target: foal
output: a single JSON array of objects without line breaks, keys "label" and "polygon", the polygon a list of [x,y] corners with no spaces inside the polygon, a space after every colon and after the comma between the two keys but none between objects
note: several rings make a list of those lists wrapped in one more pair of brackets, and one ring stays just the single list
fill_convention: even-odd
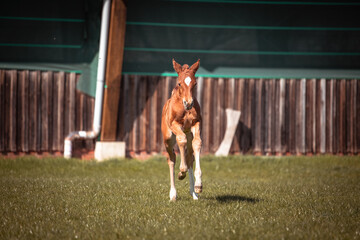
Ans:
[{"label": "foal", "polygon": [[[178,179],[181,180],[186,177],[186,172],[189,171],[190,193],[194,200],[198,199],[197,193],[202,193],[202,187],[200,163],[200,151],[202,142],[200,136],[201,116],[199,103],[193,96],[193,90],[196,84],[195,74],[199,67],[200,59],[190,67],[186,64],[182,66],[173,59],[173,66],[178,75],[176,87],[173,89],[171,97],[165,104],[163,108],[161,126],[164,142],[168,155],[167,160],[170,171],[170,181],[171,185],[170,192],[170,201],[176,201],[175,177],[174,168],[176,160],[176,156],[173,149],[176,140],[180,151],[181,160],[180,167],[180,171],[178,175]],[[195,177],[196,181],[194,182],[193,166],[194,158],[196,163]]]}]

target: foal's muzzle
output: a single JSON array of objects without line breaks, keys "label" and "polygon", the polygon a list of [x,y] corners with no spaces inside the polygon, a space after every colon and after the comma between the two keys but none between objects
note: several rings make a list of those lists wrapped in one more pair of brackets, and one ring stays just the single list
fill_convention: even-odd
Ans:
[{"label": "foal's muzzle", "polygon": [[190,110],[193,106],[194,103],[193,100],[190,102],[186,102],[188,101],[183,100],[183,104],[185,109],[188,110]]}]

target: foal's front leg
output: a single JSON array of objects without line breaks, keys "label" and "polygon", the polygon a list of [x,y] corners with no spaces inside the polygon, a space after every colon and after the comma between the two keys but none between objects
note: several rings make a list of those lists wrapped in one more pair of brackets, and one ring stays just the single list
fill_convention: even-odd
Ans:
[{"label": "foal's front leg", "polygon": [[202,182],[201,178],[202,174],[200,166],[200,152],[202,144],[202,141],[200,137],[200,122],[198,122],[191,128],[191,132],[193,133],[192,147],[193,147],[195,162],[196,167],[195,170],[195,192],[197,193],[201,193],[202,191]]},{"label": "foal's front leg", "polygon": [[173,122],[171,129],[171,130],[176,136],[176,141],[178,145],[180,153],[181,160],[180,167],[180,171],[178,175],[178,179],[181,180],[182,180],[186,177],[186,173],[188,170],[188,168],[185,157],[185,149],[187,142],[186,134],[183,131],[180,124],[176,122]]},{"label": "foal's front leg", "polygon": [[176,193],[175,182],[175,178],[174,169],[176,161],[176,157],[174,152],[173,147],[175,143],[175,137],[173,134],[172,136],[164,141],[164,142],[168,155],[167,161],[169,166],[170,178],[170,201],[176,201],[177,194]]},{"label": "foal's front leg", "polygon": [[193,136],[191,132],[189,132],[186,134],[187,138],[187,142],[186,157],[187,167],[188,165],[189,181],[190,193],[191,197],[195,200],[198,200],[198,196],[195,192],[194,187],[194,181],[193,166],[194,158],[192,146]]}]

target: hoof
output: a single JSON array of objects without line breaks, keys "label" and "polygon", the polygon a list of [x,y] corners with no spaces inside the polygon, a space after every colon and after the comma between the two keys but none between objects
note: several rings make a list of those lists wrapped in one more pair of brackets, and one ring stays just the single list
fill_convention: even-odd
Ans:
[{"label": "hoof", "polygon": [[169,202],[176,202],[176,197],[172,197],[174,198],[170,198]]},{"label": "hoof", "polygon": [[200,186],[195,186],[195,193],[199,194],[200,193],[202,192],[202,185]]},{"label": "hoof", "polygon": [[186,172],[179,172],[178,177],[179,180],[183,180],[186,176]]},{"label": "hoof", "polygon": [[193,200],[198,200],[198,195],[194,192],[190,195],[192,195]]}]

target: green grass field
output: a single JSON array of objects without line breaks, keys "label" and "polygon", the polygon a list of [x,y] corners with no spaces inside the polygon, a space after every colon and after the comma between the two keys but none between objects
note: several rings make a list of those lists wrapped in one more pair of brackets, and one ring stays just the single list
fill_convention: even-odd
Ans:
[{"label": "green grass field", "polygon": [[202,158],[202,168],[204,189],[198,201],[193,201],[188,192],[188,178],[182,181],[175,180],[179,199],[175,202],[169,202],[169,176],[168,167],[164,157],[156,157],[144,162],[133,160],[113,160],[101,163],[73,159],[67,160],[59,158],[38,159],[30,157],[14,159],[0,159],[0,239],[284,239],[360,239],[360,157],[343,157],[327,156],[305,157],[264,157],[240,156],[225,158],[207,156]]}]

